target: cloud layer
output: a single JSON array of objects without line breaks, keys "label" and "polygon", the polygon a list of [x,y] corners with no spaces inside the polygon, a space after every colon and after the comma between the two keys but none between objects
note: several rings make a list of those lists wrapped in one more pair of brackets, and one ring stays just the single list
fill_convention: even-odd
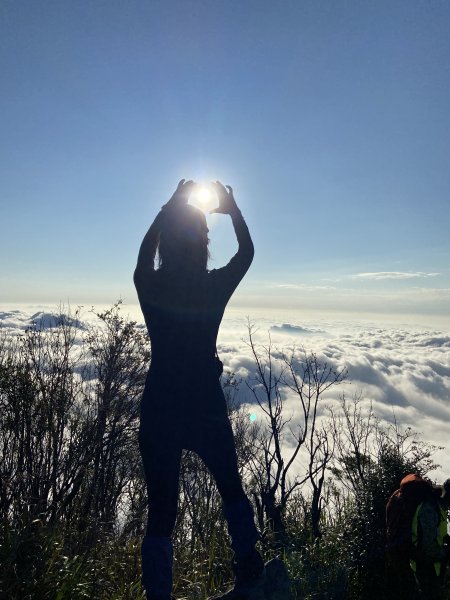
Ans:
[{"label": "cloud layer", "polygon": [[[375,414],[384,420],[391,422],[395,418],[402,427],[410,427],[423,434],[423,439],[437,445],[447,446],[450,439],[450,336],[446,331],[416,329],[411,327],[376,326],[354,323],[345,330],[342,325],[331,321],[326,328],[310,323],[272,324],[270,328],[273,349],[301,345],[308,351],[312,350],[331,366],[338,368],[345,366],[349,371],[346,383],[331,390],[328,397],[330,402],[337,401],[343,391],[349,396],[360,393],[367,407],[372,404]],[[252,379],[255,372],[248,345],[244,341],[238,342],[235,337],[234,352],[221,353],[225,366]],[[448,450],[437,453],[436,460],[443,465],[436,476],[450,476],[450,454]],[[254,337],[260,345],[267,345],[267,328],[264,322]],[[243,401],[252,402],[251,395],[243,391]]]},{"label": "cloud layer", "polygon": [[[331,319],[326,322],[277,321],[269,317],[255,322],[254,340],[260,349],[269,344],[269,335],[275,363],[281,364],[281,348],[299,347],[316,352],[319,358],[336,368],[348,368],[348,378],[346,383],[331,390],[327,398],[330,403],[337,402],[343,390],[349,396],[360,394],[368,407],[371,403],[377,416],[390,422],[395,417],[402,427],[411,427],[423,434],[423,439],[437,445],[449,446],[450,430],[450,332],[443,330],[421,329],[409,326],[381,326],[359,323],[343,324]],[[253,382],[256,374],[255,365],[248,342],[245,318],[226,318],[222,325],[218,342],[218,351],[226,369],[235,373],[237,377]],[[48,327],[55,325],[52,310],[35,312],[20,310],[0,311],[0,328],[7,334],[17,334],[31,326]],[[448,450],[437,454],[437,462],[442,463],[442,469],[436,473],[436,477],[450,477],[450,454]],[[254,397],[246,385],[242,383],[237,397],[241,403],[255,404]],[[298,408],[295,399],[287,396],[287,405],[294,414]],[[82,333],[83,323],[74,320],[73,325]]]},{"label": "cloud layer", "polygon": [[405,272],[387,271],[385,272],[371,272],[359,273],[353,276],[355,279],[370,280],[404,280],[420,278],[427,278],[439,276],[440,273],[431,272],[433,273],[420,272]]}]

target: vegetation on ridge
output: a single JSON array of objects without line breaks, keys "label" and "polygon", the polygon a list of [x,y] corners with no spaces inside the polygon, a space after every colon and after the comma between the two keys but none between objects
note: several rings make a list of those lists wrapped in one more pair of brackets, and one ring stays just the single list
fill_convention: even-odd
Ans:
[{"label": "vegetation on ridge", "polygon": [[[123,316],[117,303],[88,326],[79,322],[79,315],[56,314],[52,323],[42,323],[17,336],[2,336],[0,349],[0,597],[14,600],[143,599],[140,581],[140,544],[146,523],[146,494],[137,441],[140,399],[151,354],[144,329]],[[434,447],[421,441],[417,433],[401,429],[396,423],[384,426],[358,396],[349,399],[342,393],[338,404],[327,401],[327,391],[341,384],[347,376],[345,368],[339,368],[304,350],[275,351],[270,344],[259,348],[250,327],[248,342],[255,362],[254,376],[240,382],[229,372],[222,377],[236,439],[240,469],[262,533],[261,548],[265,558],[282,555],[292,577],[296,599],[369,599],[388,594],[384,577],[384,514],[387,499],[407,472],[432,472]],[[176,560],[175,589],[176,597],[201,600],[221,588],[231,579],[229,545],[218,492],[207,470],[194,454],[186,452],[182,465],[179,512],[175,533]],[[239,404],[239,390],[248,387],[260,410],[261,418],[251,421],[246,407]],[[295,404],[295,416],[286,408]]]}]

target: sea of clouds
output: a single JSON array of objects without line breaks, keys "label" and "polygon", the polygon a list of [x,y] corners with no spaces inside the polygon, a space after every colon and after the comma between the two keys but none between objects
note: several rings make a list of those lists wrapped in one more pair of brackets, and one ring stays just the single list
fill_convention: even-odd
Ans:
[{"label": "sea of clouds", "polygon": [[[420,433],[423,440],[446,448],[435,453],[435,461],[441,465],[431,476],[439,481],[450,476],[450,329],[445,326],[441,329],[407,323],[356,322],[358,320],[318,319],[301,320],[294,314],[289,322],[280,322],[266,317],[253,320],[257,331],[254,338],[261,350],[270,342],[276,357],[279,349],[289,349],[293,347],[316,353],[320,359],[338,370],[344,367],[349,371],[346,382],[327,391],[327,404],[334,406],[344,392],[347,398],[361,396],[362,405],[369,411],[371,406],[373,411],[382,421],[390,423],[396,421],[402,429],[409,427]],[[252,380],[255,375],[255,366],[248,343],[245,318],[225,321],[219,339],[219,353],[226,367],[242,377]],[[286,409],[298,413],[298,401],[293,395],[286,394]],[[244,388],[239,392],[245,394],[245,402],[255,402],[250,392]]]},{"label": "sea of clouds", "polygon": [[[423,440],[446,448],[437,452],[434,459],[441,465],[431,476],[438,481],[450,476],[450,326],[430,327],[398,322],[383,323],[348,319],[315,317],[301,318],[300,314],[292,313],[288,315],[249,315],[254,331],[254,341],[261,352],[270,342],[276,365],[281,359],[281,351],[294,347],[315,352],[322,361],[337,369],[347,368],[348,376],[344,384],[332,388],[327,394],[327,405],[337,403],[343,391],[348,398],[360,394],[364,406],[373,408],[375,415],[387,422],[397,421],[402,428],[410,427],[420,433]],[[231,371],[243,382],[239,387],[237,400],[248,407],[248,411],[257,418],[263,418],[246,383],[254,381],[256,372],[255,363],[248,342],[247,317],[238,310],[228,310],[222,324],[218,340],[218,351],[226,370]],[[51,327],[55,325],[55,307],[27,307],[0,309],[0,328],[8,335],[18,335],[30,326]],[[85,308],[79,318],[75,318],[72,311],[73,324],[82,336],[88,322],[96,318]],[[286,392],[285,410],[292,413],[294,426],[299,412],[298,399]],[[137,306],[122,306],[123,312],[143,325],[143,320]]]}]

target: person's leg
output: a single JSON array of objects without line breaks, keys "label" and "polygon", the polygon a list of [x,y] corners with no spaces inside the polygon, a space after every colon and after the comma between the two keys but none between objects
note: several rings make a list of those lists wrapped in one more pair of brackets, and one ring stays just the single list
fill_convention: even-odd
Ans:
[{"label": "person's leg", "polygon": [[417,587],[413,571],[410,565],[409,553],[403,548],[389,548],[386,552],[385,574],[386,588],[384,592],[386,600],[398,600],[403,597],[409,600],[414,600],[418,598]]},{"label": "person's leg", "polygon": [[442,593],[443,593],[439,578],[436,574],[434,566],[432,563],[428,562],[417,561],[416,573],[415,573],[418,586],[420,590],[420,598],[427,600],[441,600],[443,597]]},{"label": "person's leg", "polygon": [[[181,449],[176,435],[170,440],[171,432],[164,432],[164,437],[153,430],[149,431],[141,421],[139,441],[147,487],[148,497],[148,519],[147,530],[142,545],[142,581],[149,600],[170,600],[172,588],[173,549],[171,537],[176,519],[177,511]],[[162,423],[158,423],[162,432]]]},{"label": "person's leg", "polygon": [[233,434],[229,419],[225,418],[210,419],[202,423],[201,435],[193,448],[204,462],[214,478],[219,492],[223,501],[224,514],[227,521],[234,556],[233,567],[236,578],[235,589],[244,588],[260,577],[264,569],[263,561],[255,546],[260,536],[255,525],[253,510],[249,501],[244,492],[238,469],[236,452]]}]

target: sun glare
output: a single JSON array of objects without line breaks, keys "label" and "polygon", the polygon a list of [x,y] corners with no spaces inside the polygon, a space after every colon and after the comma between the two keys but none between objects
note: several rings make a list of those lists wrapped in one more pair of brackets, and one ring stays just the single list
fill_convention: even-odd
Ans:
[{"label": "sun glare", "polygon": [[193,192],[190,201],[193,205],[205,212],[209,212],[217,203],[215,202],[216,198],[214,192],[206,185],[199,184]]},{"label": "sun glare", "polygon": [[197,192],[196,196],[197,196],[199,202],[204,205],[210,202],[211,200],[211,193],[209,189],[205,188],[200,188]]}]

